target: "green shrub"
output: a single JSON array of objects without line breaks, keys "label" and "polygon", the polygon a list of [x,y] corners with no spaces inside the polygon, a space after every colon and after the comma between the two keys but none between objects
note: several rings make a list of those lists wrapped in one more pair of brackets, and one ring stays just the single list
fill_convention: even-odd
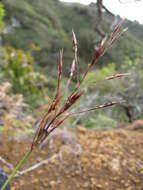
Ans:
[{"label": "green shrub", "polygon": [[99,114],[95,117],[90,117],[87,121],[85,126],[88,128],[103,129],[108,129],[115,128],[117,125],[117,121],[107,116],[102,114]]},{"label": "green shrub", "polygon": [[13,91],[16,93],[20,93],[30,95],[28,94],[38,93],[42,91],[45,80],[45,79],[44,75],[40,74],[39,72],[35,72],[33,66],[34,61],[32,56],[31,56],[30,52],[24,52],[23,50],[19,49],[17,50],[13,48],[9,47],[6,51],[7,57],[7,61],[3,66],[4,72],[10,81],[12,85]]}]

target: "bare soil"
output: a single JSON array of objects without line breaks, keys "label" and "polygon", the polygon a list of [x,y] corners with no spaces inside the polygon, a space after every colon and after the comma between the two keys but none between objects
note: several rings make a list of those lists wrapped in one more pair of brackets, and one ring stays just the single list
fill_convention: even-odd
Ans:
[{"label": "bare soil", "polygon": [[[143,190],[143,125],[143,121],[139,121],[129,126],[120,128],[115,130],[101,131],[95,131],[86,129],[81,127],[73,130],[70,129],[65,132],[58,132],[54,135],[44,144],[42,148],[34,151],[24,165],[22,170],[29,167],[34,164],[48,158],[50,159],[48,163],[46,163],[34,170],[26,173],[22,176],[16,177],[12,180],[11,189],[14,190],[84,190]],[[16,141],[17,140],[11,140],[7,137],[1,134],[0,139],[0,156],[14,165],[20,160],[30,145],[32,138]],[[7,173],[11,172],[9,168],[4,164],[0,162],[0,164]]]}]

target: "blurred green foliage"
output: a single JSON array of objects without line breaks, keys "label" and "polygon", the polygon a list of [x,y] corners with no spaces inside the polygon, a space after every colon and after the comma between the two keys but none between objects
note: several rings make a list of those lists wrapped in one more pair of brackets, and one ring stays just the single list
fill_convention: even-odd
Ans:
[{"label": "blurred green foliage", "polygon": [[2,27],[3,23],[3,19],[5,15],[5,12],[3,4],[0,2],[0,29]]},{"label": "blurred green foliage", "polygon": [[40,72],[35,72],[33,66],[34,60],[30,53],[31,52],[24,52],[23,50],[19,49],[17,50],[11,47],[6,48],[6,52],[7,60],[3,66],[3,70],[5,74],[5,76],[7,76],[12,85],[13,91],[16,93],[20,93],[28,95],[31,94],[36,94],[42,91],[43,89],[44,81],[45,83],[46,79],[44,75],[39,73]]},{"label": "blurred green foliage", "polygon": [[85,122],[85,126],[88,128],[101,129],[108,129],[115,128],[117,126],[118,122],[112,118],[111,118],[104,114],[97,114],[97,116],[95,117],[89,117],[89,119]]},{"label": "blurred green foliage", "polygon": [[113,63],[111,64],[109,64],[100,69],[99,68],[94,71],[91,71],[87,76],[85,79],[84,83],[82,84],[85,85],[87,87],[89,92],[93,92],[94,90],[98,91],[100,95],[103,95],[109,93],[113,93],[112,90],[111,86],[112,84],[108,81],[105,80],[105,78],[114,74],[115,72],[116,74],[115,64]]},{"label": "blurred green foliage", "polygon": [[[91,71],[87,76],[83,85],[87,88],[86,98],[82,100],[81,105],[84,105],[84,107],[95,107],[92,105],[98,105],[102,104],[107,101],[113,101],[113,100],[121,102],[119,105],[107,109],[99,110],[95,111],[94,113],[90,113],[88,117],[81,117],[81,122],[86,124],[87,127],[96,128],[100,127],[107,128],[110,126],[111,128],[117,125],[117,123],[121,123],[128,122],[130,118],[135,119],[141,118],[143,115],[143,89],[143,65],[141,60],[137,59],[133,61],[127,57],[123,63],[120,71],[117,71],[115,64],[109,64],[100,69],[98,67],[95,71]],[[119,79],[114,79],[109,81],[105,80],[105,78],[114,74],[119,73],[124,73],[126,72],[130,74]],[[87,103],[90,102],[90,105]],[[130,116],[129,114],[130,111]]]},{"label": "blurred green foliage", "polygon": [[[66,65],[64,68],[64,74],[67,76],[70,63],[73,55],[72,48],[72,27],[77,35],[79,50],[79,60],[81,63],[82,70],[90,61],[92,56],[95,51],[98,44],[101,38],[95,31],[95,24],[97,12],[96,4],[92,4],[92,6],[86,6],[78,4],[68,4],[55,0],[20,0],[4,0],[3,2],[6,8],[6,15],[5,22],[12,27],[12,23],[11,19],[15,18],[19,24],[19,27],[13,27],[11,32],[7,33],[3,35],[3,42],[16,48],[21,48],[29,51],[29,46],[33,43],[37,45],[40,49],[40,51],[33,54],[35,58],[39,65],[44,66],[49,73],[53,75],[55,74],[55,64],[59,49],[64,48],[64,56]],[[100,61],[99,67],[107,64],[112,62],[116,64],[116,68],[120,68],[126,57],[133,61],[138,58],[142,59],[143,57],[142,51],[143,47],[141,31],[142,31],[142,26],[136,23],[125,20],[124,25],[125,27],[129,27],[127,34],[117,42],[114,46]],[[109,15],[105,12],[103,15],[102,29],[107,33],[111,33],[110,27],[114,20],[114,16]],[[50,72],[52,68],[53,73]]]}]

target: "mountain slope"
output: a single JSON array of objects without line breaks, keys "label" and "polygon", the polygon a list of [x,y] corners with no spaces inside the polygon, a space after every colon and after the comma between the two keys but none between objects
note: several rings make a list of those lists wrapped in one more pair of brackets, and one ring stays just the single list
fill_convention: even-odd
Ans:
[{"label": "mountain slope", "polygon": [[[92,4],[88,6],[77,4],[69,4],[60,2],[56,0],[3,0],[6,10],[6,16],[5,20],[7,24],[9,30],[3,35],[3,40],[4,44],[9,44],[18,48],[30,49],[32,43],[39,47],[42,50],[33,54],[40,65],[48,66],[49,69],[54,65],[57,59],[57,54],[60,48],[64,48],[65,61],[67,64],[65,71],[72,59],[73,54],[72,49],[72,36],[71,31],[73,27],[78,37],[79,47],[80,60],[83,66],[89,62],[91,57],[100,38],[94,29],[95,25],[97,9],[96,8],[96,4]],[[143,46],[142,39],[143,37],[142,32],[143,26],[133,22],[125,21],[125,27],[129,26],[129,30],[125,36],[121,38],[119,42],[115,44],[114,48],[100,61],[105,64],[111,62],[117,63],[117,67],[120,67],[121,63],[128,57],[133,61],[137,58],[143,59],[142,50]],[[102,27],[105,32],[110,32],[110,27],[113,21],[114,21],[114,17],[105,13],[104,12]]]}]

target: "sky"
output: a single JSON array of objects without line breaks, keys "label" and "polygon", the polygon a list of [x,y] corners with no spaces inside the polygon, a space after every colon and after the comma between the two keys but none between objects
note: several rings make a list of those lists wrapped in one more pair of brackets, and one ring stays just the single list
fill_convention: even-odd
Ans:
[{"label": "sky", "polygon": [[[126,2],[130,1],[130,3],[120,3],[119,0],[103,0],[104,4],[110,11],[116,15],[120,15],[121,17],[126,18],[133,21],[135,20],[142,24],[143,24],[143,0],[138,1],[134,2],[133,0],[121,0],[122,2]],[[69,2],[77,2],[79,3],[86,4],[86,5],[92,2],[96,2],[96,0],[62,0],[60,1]]]}]

